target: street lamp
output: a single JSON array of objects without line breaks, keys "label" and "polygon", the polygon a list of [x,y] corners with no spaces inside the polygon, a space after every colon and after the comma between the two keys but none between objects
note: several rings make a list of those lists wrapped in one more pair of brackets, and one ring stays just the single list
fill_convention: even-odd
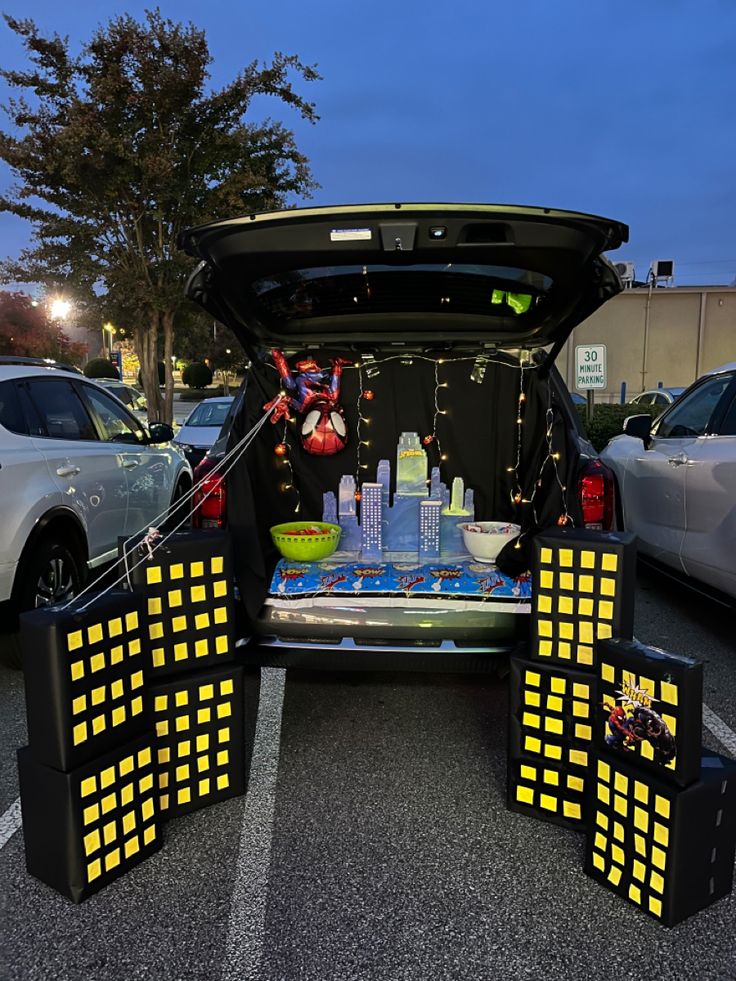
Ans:
[{"label": "street lamp", "polygon": [[57,298],[53,299],[50,306],[50,314],[53,320],[65,320],[71,311],[72,306],[70,301],[58,296]]},{"label": "street lamp", "polygon": [[103,350],[106,350],[105,335],[109,336],[109,350],[111,355],[113,352],[113,336],[117,331],[114,325],[109,322],[104,323],[102,328],[103,334],[102,333],[103,341]]}]

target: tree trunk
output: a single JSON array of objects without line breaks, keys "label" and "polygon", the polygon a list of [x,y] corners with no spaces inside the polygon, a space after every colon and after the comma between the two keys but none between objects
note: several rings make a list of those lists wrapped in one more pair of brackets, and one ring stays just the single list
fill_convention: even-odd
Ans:
[{"label": "tree trunk", "polygon": [[164,339],[165,385],[163,403],[164,421],[173,424],[173,390],[174,386],[173,371],[173,333],[174,315],[173,311],[165,311],[162,316]]},{"label": "tree trunk", "polygon": [[158,335],[160,315],[157,311],[151,311],[148,326],[137,329],[135,334],[137,351],[141,367],[141,379],[148,406],[148,418],[150,423],[166,421],[163,414],[163,406],[161,398],[158,377]]}]

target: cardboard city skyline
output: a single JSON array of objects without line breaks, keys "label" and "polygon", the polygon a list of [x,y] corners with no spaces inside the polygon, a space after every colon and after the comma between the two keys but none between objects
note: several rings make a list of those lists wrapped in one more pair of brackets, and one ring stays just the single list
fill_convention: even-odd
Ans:
[{"label": "cardboard city skyline", "polygon": [[[323,520],[340,526],[342,533],[339,545],[339,552],[359,553],[363,559],[380,560],[385,553],[411,553],[425,559],[467,557],[459,522],[475,520],[474,491],[466,488],[462,476],[454,477],[451,489],[441,480],[439,467],[433,467],[427,480],[428,458],[417,432],[401,432],[396,451],[396,489],[391,499],[391,462],[385,458],[378,462],[375,482],[362,482],[359,489],[353,476],[345,473],[341,478],[337,494],[330,490],[323,495]],[[355,496],[360,491],[360,514]]]}]

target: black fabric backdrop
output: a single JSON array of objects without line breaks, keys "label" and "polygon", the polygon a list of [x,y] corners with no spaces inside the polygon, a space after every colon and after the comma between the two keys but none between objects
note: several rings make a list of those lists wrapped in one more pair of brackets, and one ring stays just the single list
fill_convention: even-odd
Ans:
[{"label": "black fabric backdrop", "polygon": [[[512,503],[514,475],[506,469],[515,465],[517,446],[517,419],[520,368],[517,359],[500,355],[486,365],[482,384],[471,380],[474,358],[439,363],[439,381],[449,386],[438,390],[439,407],[447,413],[438,417],[437,431],[445,461],[440,464],[443,481],[449,486],[457,475],[475,492],[476,519],[517,521],[528,532],[518,571],[529,568],[528,544],[535,528],[554,525],[562,511],[562,496],[550,461],[546,462],[533,506]],[[335,456],[312,456],[301,449],[296,423],[286,424],[289,456],[301,497],[300,513],[295,514],[296,493],[281,487],[291,482],[288,464],[274,454],[275,445],[283,440],[284,423],[267,422],[228,477],[228,522],[234,539],[236,571],[248,616],[255,619],[263,602],[279,554],[270,539],[269,527],[288,520],[321,520],[323,492],[337,491],[341,475],[356,473],[359,370],[347,366],[343,371],[340,399],[349,428],[347,447]],[[371,443],[361,447],[361,480],[374,482],[379,459],[390,459],[395,480],[397,442],[401,432],[416,432],[422,437],[432,432],[435,385],[433,360],[397,358],[377,364],[374,378],[363,368],[363,386],[374,393],[374,400],[361,400],[361,414],[372,421],[361,424],[361,438]],[[525,370],[520,478],[525,498],[530,498],[547,454],[545,413],[551,394],[549,384],[537,369]],[[248,371],[243,407],[234,420],[228,450],[263,416],[263,405],[279,392],[279,379],[269,355]],[[562,456],[557,466],[563,484],[569,486],[568,507],[577,523],[578,517],[573,473],[578,462],[567,443],[567,428],[558,409],[554,409],[553,445]],[[437,447],[428,446],[428,469],[439,463]],[[329,354],[322,353],[318,363],[328,365]],[[292,366],[305,354],[288,358]]]}]

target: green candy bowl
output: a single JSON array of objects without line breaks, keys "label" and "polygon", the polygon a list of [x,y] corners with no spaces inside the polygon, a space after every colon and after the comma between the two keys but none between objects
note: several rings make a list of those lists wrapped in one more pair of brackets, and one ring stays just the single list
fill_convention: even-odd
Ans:
[{"label": "green candy bowl", "polygon": [[316,561],[331,556],[336,549],[342,532],[339,525],[316,521],[298,521],[280,524],[270,528],[272,540],[284,558],[299,561]]}]

